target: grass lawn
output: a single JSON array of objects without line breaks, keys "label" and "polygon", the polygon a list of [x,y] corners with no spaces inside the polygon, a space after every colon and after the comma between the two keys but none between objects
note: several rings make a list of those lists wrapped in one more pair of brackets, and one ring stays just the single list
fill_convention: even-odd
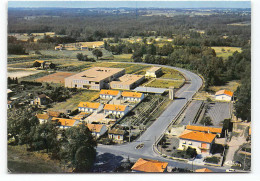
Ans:
[{"label": "grass lawn", "polygon": [[174,86],[175,88],[179,88],[183,85],[184,81],[185,80],[169,80],[155,79],[155,80],[147,84],[146,87],[150,87],[163,88],[168,88]]},{"label": "grass lawn", "polygon": [[236,88],[241,84],[237,81],[232,81],[228,82],[226,85],[220,86],[210,86],[209,88],[211,91],[216,92],[223,89],[226,89],[231,91],[234,92],[238,89]]},{"label": "grass lawn", "polygon": [[73,110],[77,109],[79,103],[82,102],[88,101],[92,101],[99,97],[99,91],[95,91],[87,90],[88,91],[83,91],[75,95],[68,99],[64,102],[57,103],[51,108],[49,109],[52,110],[59,111],[63,112],[67,110]]},{"label": "grass lawn", "polygon": [[24,146],[8,146],[8,169],[13,173],[60,173],[64,172],[60,166],[59,162],[58,161],[50,160],[47,154],[46,153],[30,152],[26,151],[26,147]]},{"label": "grass lawn", "polygon": [[123,54],[119,55],[114,55],[114,57],[113,61],[127,62],[131,62],[132,61],[131,56],[132,58],[132,54]]},{"label": "grass lawn", "polygon": [[181,80],[185,78],[183,76],[179,71],[168,68],[163,67],[162,70],[163,74],[160,78],[175,79],[179,79]]},{"label": "grass lawn", "polygon": [[230,56],[232,56],[235,51],[241,52],[242,51],[240,47],[210,47],[215,50],[217,58],[218,57],[224,57],[222,58],[226,59]]}]

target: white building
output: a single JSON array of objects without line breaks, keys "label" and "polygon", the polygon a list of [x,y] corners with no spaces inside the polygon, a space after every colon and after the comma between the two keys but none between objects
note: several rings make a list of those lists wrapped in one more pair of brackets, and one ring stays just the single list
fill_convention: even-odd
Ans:
[{"label": "white building", "polygon": [[78,106],[78,110],[81,112],[92,113],[92,112],[96,112],[96,113],[101,111],[103,108],[103,104],[99,103],[85,102],[80,102]]},{"label": "white building", "polygon": [[131,92],[122,92],[122,96],[124,101],[135,102],[140,102],[144,99],[144,95],[143,93]]},{"label": "white building", "polygon": [[88,129],[93,133],[91,134],[97,138],[102,135],[107,131],[107,126],[103,124],[87,124]]},{"label": "white building", "polygon": [[188,130],[184,130],[184,131],[179,137],[180,141],[179,142],[179,150],[186,150],[188,147],[195,148],[198,154],[210,154],[212,144],[213,144],[215,140],[216,134],[207,133],[203,132],[192,131]]},{"label": "white building", "polygon": [[225,101],[231,101],[233,96],[233,92],[226,90],[221,90],[217,92],[216,91],[215,98],[216,100]]},{"label": "white building", "polygon": [[116,115],[116,116],[121,117],[127,114],[129,110],[129,106],[121,105],[105,104],[104,108],[104,112],[107,116],[107,114],[111,114]]},{"label": "white building", "polygon": [[103,99],[112,99],[116,97],[119,97],[120,95],[120,91],[114,90],[106,90],[102,89],[100,92],[100,98]]},{"label": "white building", "polygon": [[152,67],[152,68],[146,71],[145,77],[148,78],[155,78],[159,76],[162,72],[162,68],[160,67]]}]

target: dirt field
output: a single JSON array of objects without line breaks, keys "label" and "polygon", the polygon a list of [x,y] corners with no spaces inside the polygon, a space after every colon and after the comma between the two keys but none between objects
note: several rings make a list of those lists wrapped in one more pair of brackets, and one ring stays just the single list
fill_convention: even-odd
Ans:
[{"label": "dirt field", "polygon": [[65,83],[64,78],[68,77],[75,74],[76,73],[68,72],[59,72],[52,74],[36,79],[37,82],[42,82],[55,83],[59,83],[63,84]]},{"label": "dirt field", "polygon": [[36,74],[42,71],[38,70],[30,70],[16,69],[18,70],[12,69],[8,69],[8,77],[14,78],[18,77],[17,78],[25,77],[31,75]]}]

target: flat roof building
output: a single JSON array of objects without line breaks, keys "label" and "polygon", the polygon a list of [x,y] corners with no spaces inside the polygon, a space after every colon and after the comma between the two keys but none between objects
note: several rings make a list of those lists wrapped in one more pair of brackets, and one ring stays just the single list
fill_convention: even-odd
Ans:
[{"label": "flat roof building", "polygon": [[152,68],[146,71],[145,77],[150,78],[150,77],[155,78],[159,76],[162,72],[162,68],[160,67],[152,67]]},{"label": "flat roof building", "polygon": [[110,83],[110,87],[113,89],[120,89],[129,90],[134,88],[140,84],[144,79],[145,77],[142,75],[124,74],[126,75],[122,75],[124,76],[118,78],[118,81],[113,81]]},{"label": "flat roof building", "polygon": [[95,67],[79,73],[66,78],[65,79],[65,87],[74,88],[78,88],[94,90],[99,90],[103,88],[108,88],[110,82],[119,77],[125,74],[125,69],[123,68],[113,68],[99,67]]}]

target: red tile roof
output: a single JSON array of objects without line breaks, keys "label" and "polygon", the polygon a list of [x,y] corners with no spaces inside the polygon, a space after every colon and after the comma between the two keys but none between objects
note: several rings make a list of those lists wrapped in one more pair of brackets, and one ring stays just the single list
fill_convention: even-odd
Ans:
[{"label": "red tile roof", "polygon": [[103,126],[106,126],[103,124],[86,124],[89,129],[91,132],[95,132],[99,133],[101,130]]},{"label": "red tile roof", "polygon": [[196,172],[213,172],[213,171],[207,168],[201,168],[203,169],[198,169],[194,171]]},{"label": "red tile roof", "polygon": [[123,105],[117,105],[109,104],[105,104],[104,109],[105,110],[120,111],[125,111],[125,110],[127,106]]},{"label": "red tile roof", "polygon": [[42,119],[46,120],[49,119],[49,115],[47,114],[38,114],[36,115],[38,119]]},{"label": "red tile roof", "polygon": [[207,133],[201,132],[193,131],[186,134],[182,134],[181,136],[179,136],[180,139],[184,139],[196,141],[209,143],[213,143],[211,142],[215,139],[216,135],[216,134]]},{"label": "red tile roof", "polygon": [[192,125],[188,125],[187,124],[186,129],[195,131],[199,131],[206,132],[208,131],[212,133],[222,133],[222,128],[218,128],[203,126],[196,126]]},{"label": "red tile roof", "polygon": [[136,163],[135,163],[131,169],[136,171],[147,172],[164,172],[168,164],[167,162],[162,162],[157,160],[153,160],[147,159],[139,158]]},{"label": "red tile roof", "polygon": [[101,94],[104,95],[110,95],[117,96],[119,93],[119,91],[115,90],[106,90],[102,89],[100,92],[100,96]]},{"label": "red tile roof", "polygon": [[231,97],[233,96],[233,92],[226,90],[221,90],[217,91],[215,95],[221,95],[223,94],[227,95]]}]

